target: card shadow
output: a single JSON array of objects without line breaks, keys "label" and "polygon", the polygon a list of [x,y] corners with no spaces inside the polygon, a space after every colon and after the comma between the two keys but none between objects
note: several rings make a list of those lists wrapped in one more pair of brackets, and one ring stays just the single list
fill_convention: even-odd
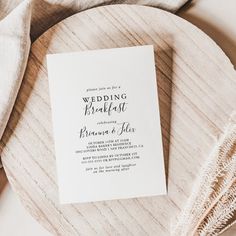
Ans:
[{"label": "card shadow", "polygon": [[172,91],[172,82],[173,75],[172,77],[173,69],[173,50],[171,46],[167,45],[166,49],[155,48],[155,53],[156,73],[157,83],[158,95],[160,115],[161,129],[163,146],[164,158],[165,167],[166,181],[167,187],[168,189],[169,166],[170,145],[171,133],[171,123]]}]

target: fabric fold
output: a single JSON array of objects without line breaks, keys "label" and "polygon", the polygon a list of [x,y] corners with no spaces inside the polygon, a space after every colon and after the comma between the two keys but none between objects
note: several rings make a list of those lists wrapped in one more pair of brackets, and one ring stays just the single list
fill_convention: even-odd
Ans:
[{"label": "fabric fold", "polygon": [[20,87],[26,66],[30,47],[30,29],[31,9],[31,5],[30,1],[24,1],[7,16],[0,22],[0,138],[1,138],[5,128],[14,104],[18,91]]}]

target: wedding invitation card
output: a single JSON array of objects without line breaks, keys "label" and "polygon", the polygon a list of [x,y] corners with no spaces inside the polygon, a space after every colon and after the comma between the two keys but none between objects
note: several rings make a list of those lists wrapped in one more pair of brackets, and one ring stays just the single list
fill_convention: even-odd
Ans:
[{"label": "wedding invitation card", "polygon": [[166,194],[166,187],[160,119],[153,47],[152,45],[132,47],[86,51],[80,52],[47,55],[48,74],[54,135],[60,203],[85,202],[140,197]]}]

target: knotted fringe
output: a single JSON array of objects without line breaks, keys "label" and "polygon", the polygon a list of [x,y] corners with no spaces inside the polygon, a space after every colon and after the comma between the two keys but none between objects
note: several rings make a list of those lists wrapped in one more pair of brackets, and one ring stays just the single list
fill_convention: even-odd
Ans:
[{"label": "knotted fringe", "polygon": [[181,213],[176,224],[172,226],[171,232],[173,236],[178,235],[178,236],[209,235],[218,235],[231,225],[235,222],[232,218],[236,211],[236,114],[233,114],[229,125],[208,158],[194,186],[193,191],[185,207]]}]

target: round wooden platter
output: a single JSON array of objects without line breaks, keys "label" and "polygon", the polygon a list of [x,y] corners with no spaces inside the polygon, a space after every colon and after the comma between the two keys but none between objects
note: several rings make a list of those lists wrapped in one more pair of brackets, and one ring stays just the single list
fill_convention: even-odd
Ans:
[{"label": "round wooden platter", "polygon": [[[224,129],[236,103],[236,74],[229,60],[219,47],[207,36],[197,28],[184,20],[167,12],[149,7],[129,5],[116,5],[96,8],[74,15],[56,25],[41,36],[32,46],[27,69],[15,106],[1,144],[3,164],[10,182],[24,205],[33,216],[44,226],[55,235],[160,235],[169,235],[171,222],[179,212],[190,195],[194,181],[217,139]],[[157,78],[166,169],[168,180],[168,196],[109,201],[82,204],[60,205],[58,201],[58,193],[53,139],[48,86],[46,59],[46,54],[96,49],[132,46],[153,44],[155,48],[155,55]]]}]

